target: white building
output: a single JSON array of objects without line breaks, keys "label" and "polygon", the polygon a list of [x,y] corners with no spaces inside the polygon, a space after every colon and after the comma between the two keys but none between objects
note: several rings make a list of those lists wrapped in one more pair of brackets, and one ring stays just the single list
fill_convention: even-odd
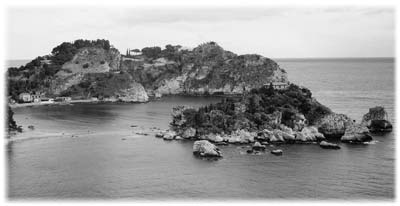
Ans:
[{"label": "white building", "polygon": [[[273,88],[277,90],[281,90],[286,89],[289,85],[289,83],[287,82],[272,82],[272,84]],[[264,84],[265,87],[269,87],[270,85],[270,83],[266,84]]]},{"label": "white building", "polygon": [[32,98],[31,94],[27,93],[23,93],[19,94],[19,100],[23,102],[32,102]]}]

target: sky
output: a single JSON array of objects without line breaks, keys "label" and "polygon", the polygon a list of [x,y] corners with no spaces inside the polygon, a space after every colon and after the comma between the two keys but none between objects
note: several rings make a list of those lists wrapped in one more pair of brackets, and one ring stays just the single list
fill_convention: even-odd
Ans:
[{"label": "sky", "polygon": [[150,46],[158,46],[163,47],[168,44],[194,47],[204,42],[215,41],[225,49],[238,54],[252,54],[256,53],[271,58],[376,57],[393,57],[395,53],[395,13],[394,8],[388,7],[251,7],[213,7],[180,7],[176,8],[166,7],[81,7],[8,7],[6,17],[7,59],[31,59],[38,56],[49,54],[53,48],[63,42],[79,39],[107,39],[123,54],[128,47],[132,49]]}]

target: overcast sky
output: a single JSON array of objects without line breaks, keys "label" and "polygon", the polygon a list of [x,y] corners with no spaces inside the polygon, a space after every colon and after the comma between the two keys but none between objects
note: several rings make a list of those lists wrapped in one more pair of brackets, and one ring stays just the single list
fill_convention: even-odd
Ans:
[{"label": "overcast sky", "polygon": [[76,39],[95,39],[102,38],[107,39],[118,49],[123,53],[128,48],[142,48],[146,46],[164,46],[168,44],[177,44],[190,47],[209,41],[215,41],[225,49],[239,54],[256,53],[272,58],[309,57],[394,57],[394,8],[341,7],[311,8],[307,7],[289,8],[195,8],[94,8],[74,7],[62,8],[46,7],[42,8],[30,7],[16,7],[8,9],[7,17],[7,59],[28,59],[50,53],[52,48],[64,41],[72,41]]}]

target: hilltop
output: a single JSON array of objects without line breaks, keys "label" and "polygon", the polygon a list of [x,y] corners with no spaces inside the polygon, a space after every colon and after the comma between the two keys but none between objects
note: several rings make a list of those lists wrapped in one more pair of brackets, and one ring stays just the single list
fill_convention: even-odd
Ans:
[{"label": "hilltop", "polygon": [[180,46],[167,45],[163,51],[160,47],[143,48],[140,54],[123,58],[121,65],[121,70],[130,73],[137,82],[141,83],[150,94],[156,93],[165,94],[188,94],[193,95],[216,94],[241,94],[245,91],[261,87],[272,82],[288,82],[287,75],[285,71],[274,61],[263,56],[254,54],[248,55],[237,55],[232,52],[225,50],[213,41],[199,45],[193,49],[184,49]]}]

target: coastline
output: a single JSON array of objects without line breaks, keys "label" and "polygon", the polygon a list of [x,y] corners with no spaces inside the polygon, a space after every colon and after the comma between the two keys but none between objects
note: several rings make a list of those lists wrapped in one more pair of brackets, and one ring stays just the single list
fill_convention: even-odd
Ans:
[{"label": "coastline", "polygon": [[70,100],[72,101],[64,102],[45,102],[27,103],[23,103],[17,104],[19,103],[13,104],[7,104],[12,108],[31,107],[36,106],[53,105],[69,105],[73,103],[92,103],[101,102],[103,101],[93,100]]},{"label": "coastline", "polygon": [[50,105],[69,105],[83,103],[146,103],[144,102],[138,102],[134,101],[130,102],[118,101],[119,100],[114,101],[108,100],[97,100],[85,99],[83,100],[71,100],[67,102],[43,102],[31,103],[27,103],[17,104],[19,103],[13,104],[8,104],[12,109],[16,108],[29,107],[43,106]]},{"label": "coastline", "polygon": [[[162,97],[161,98],[157,98],[152,96],[150,96],[148,101],[144,102],[136,101],[129,101],[109,100],[94,100],[88,99],[76,100],[72,100],[65,102],[45,102],[25,103],[18,103],[12,104],[8,103],[8,104],[12,109],[16,108],[29,107],[43,106],[50,105],[70,105],[76,103],[146,103],[148,102],[162,99]],[[224,98],[222,97],[231,98],[237,98],[241,96],[240,94],[234,94],[214,95],[210,95],[190,94],[167,94],[162,96],[166,97],[172,96],[193,97],[219,97]]]}]

